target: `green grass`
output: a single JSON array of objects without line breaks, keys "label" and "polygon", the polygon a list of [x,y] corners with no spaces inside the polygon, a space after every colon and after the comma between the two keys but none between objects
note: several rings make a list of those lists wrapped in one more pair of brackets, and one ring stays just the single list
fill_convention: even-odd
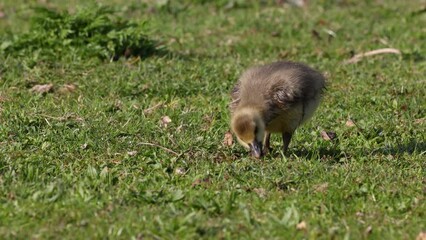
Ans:
[{"label": "green grass", "polygon": [[[113,6],[118,17],[133,21],[148,21],[149,37],[168,52],[144,58],[122,58],[113,62],[96,58],[80,58],[75,51],[63,51],[60,56],[48,55],[35,61],[33,55],[0,54],[0,238],[35,239],[63,238],[72,239],[102,238],[145,239],[237,239],[343,239],[414,239],[422,231],[426,231],[425,177],[426,53],[426,14],[418,12],[423,8],[422,1],[312,1],[305,10],[286,5],[246,3],[239,1],[233,6],[221,1],[215,4],[197,1],[159,6],[138,1],[106,0],[102,4]],[[227,108],[230,90],[241,72],[249,66],[274,61],[279,59],[303,61],[327,74],[328,86],[323,102],[313,119],[298,131],[292,142],[289,157],[284,157],[280,151],[281,141],[277,135],[272,138],[273,153],[260,161],[251,159],[241,146],[226,147],[221,143],[228,128],[229,114]],[[0,19],[0,37],[20,36],[31,31],[29,17],[36,13],[30,9],[36,5],[20,0],[5,0],[0,7],[6,16]],[[356,64],[346,65],[340,64],[352,54],[386,47],[398,48],[404,53],[400,56],[390,54],[368,57]],[[73,13],[76,6],[87,7],[81,0],[70,1],[53,0],[46,3],[47,7]],[[40,94],[29,91],[34,85],[53,83],[50,93]],[[319,135],[323,130],[336,132],[338,139],[326,142]],[[162,116],[169,116],[172,121],[166,128],[160,124]],[[66,84],[75,84],[76,90],[69,92],[59,90]],[[344,124],[350,118],[358,125],[350,128]],[[306,222],[306,229],[298,230],[296,224]],[[329,36],[328,30],[335,32],[335,37]]]}]

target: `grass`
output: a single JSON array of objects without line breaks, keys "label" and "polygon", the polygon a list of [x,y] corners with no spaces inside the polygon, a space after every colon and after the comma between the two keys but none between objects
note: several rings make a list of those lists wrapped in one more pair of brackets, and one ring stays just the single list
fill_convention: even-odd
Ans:
[{"label": "grass", "polygon": [[[421,13],[422,1],[314,1],[304,10],[274,3],[260,4],[238,1],[233,5],[195,1],[182,4],[165,1],[164,5],[116,0],[102,2],[115,8],[117,17],[134,21],[148,21],[149,37],[168,52],[144,58],[133,57],[111,62],[94,57],[80,58],[75,51],[63,51],[60,56],[48,55],[35,61],[33,55],[3,53],[0,57],[0,238],[35,239],[61,238],[72,239],[103,238],[144,239],[217,239],[304,239],[413,239],[426,228],[425,179],[425,133],[426,15]],[[327,74],[328,88],[321,106],[312,120],[298,131],[292,142],[289,158],[280,153],[281,141],[277,135],[272,138],[274,152],[260,161],[254,160],[238,145],[227,147],[221,143],[228,128],[228,94],[240,73],[249,66],[278,60],[285,59],[305,62]],[[0,37],[20,36],[31,31],[28,17],[36,14],[27,0],[5,0],[0,7],[6,16],[0,19]],[[402,55],[384,55],[369,57],[356,64],[340,64],[353,54],[386,47],[401,49]],[[86,7],[83,2],[54,0],[44,4],[53,9],[75,13],[75,5]],[[39,94],[29,91],[34,85],[54,84],[48,93]],[[336,132],[337,140],[325,141],[319,136],[322,130]],[[162,116],[169,116],[172,121],[166,128],[161,123]],[[344,125],[349,118],[355,122],[355,128]],[[307,228],[296,229],[303,220]]]},{"label": "grass", "polygon": [[52,57],[57,59],[64,55],[71,55],[77,59],[87,57],[98,57],[102,59],[118,60],[122,56],[148,56],[155,51],[155,46],[153,42],[145,36],[147,31],[144,28],[144,23],[133,23],[125,20],[117,19],[112,8],[101,6],[79,8],[75,14],[70,14],[66,12],[59,12],[43,7],[34,8],[35,13],[31,20],[30,32],[23,34],[19,34],[4,40],[0,48],[9,56],[21,56],[32,57],[33,65],[45,58],[48,62]]}]

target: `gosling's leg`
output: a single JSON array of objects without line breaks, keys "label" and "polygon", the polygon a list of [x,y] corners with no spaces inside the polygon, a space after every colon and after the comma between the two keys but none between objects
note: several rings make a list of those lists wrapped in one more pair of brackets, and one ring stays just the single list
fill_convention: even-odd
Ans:
[{"label": "gosling's leg", "polygon": [[264,153],[265,155],[271,151],[272,150],[270,146],[270,139],[271,133],[267,132],[266,133],[264,140]]},{"label": "gosling's leg", "polygon": [[284,154],[286,154],[290,143],[292,137],[292,133],[285,132],[282,134],[283,142],[283,150]]}]

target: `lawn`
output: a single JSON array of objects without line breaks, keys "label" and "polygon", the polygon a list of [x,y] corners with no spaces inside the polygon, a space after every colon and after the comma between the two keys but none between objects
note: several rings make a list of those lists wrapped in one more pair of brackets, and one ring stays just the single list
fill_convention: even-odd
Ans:
[{"label": "lawn", "polygon": [[[41,1],[5,0],[0,3],[0,147],[0,239],[321,239],[414,239],[426,230],[426,86],[426,17],[424,1],[376,0],[309,1],[309,5],[301,8],[274,1],[144,1],[104,0],[98,2],[113,9],[105,20],[117,18],[119,22],[134,21],[128,32],[113,25],[116,34],[81,42],[82,37],[69,41],[55,39],[54,30],[44,31],[48,24],[36,29],[30,23],[39,13],[33,8],[43,6],[72,17],[81,12],[91,13],[97,7],[82,0],[65,1],[61,0]],[[323,72],[327,79],[327,89],[320,107],[312,119],[296,132],[287,157],[280,150],[282,142],[278,135],[272,137],[272,153],[260,160],[250,158],[239,144],[224,144],[224,138],[229,128],[229,93],[242,71],[251,66],[281,59],[304,62]],[[352,55],[384,48],[396,48],[401,54],[383,54],[365,57],[356,63],[344,64]],[[126,46],[141,47],[138,37],[146,37],[156,48],[122,54]],[[325,140],[320,132],[336,133],[335,139]],[[118,45],[128,38],[126,45]]]}]

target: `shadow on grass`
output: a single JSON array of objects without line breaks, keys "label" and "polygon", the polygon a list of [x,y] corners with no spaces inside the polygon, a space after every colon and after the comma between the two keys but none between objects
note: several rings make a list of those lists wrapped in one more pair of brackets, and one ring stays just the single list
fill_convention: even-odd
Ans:
[{"label": "shadow on grass", "polygon": [[336,145],[324,147],[326,146],[321,146],[320,148],[312,149],[313,150],[307,149],[295,149],[292,151],[290,151],[290,154],[294,154],[297,156],[302,157],[308,159],[319,159],[326,162],[334,164],[342,163],[342,160],[346,159],[350,159],[350,153],[344,153],[346,152],[340,150],[339,145],[335,144]]},{"label": "shadow on grass", "polygon": [[160,51],[158,51],[150,56],[158,56],[163,57],[169,59],[173,59],[180,60],[186,62],[199,63],[200,61],[211,60],[218,60],[216,59],[223,57],[221,56],[212,54],[208,54],[191,52],[187,53],[180,51],[170,51],[165,48],[161,48]]},{"label": "shadow on grass", "polygon": [[127,49],[123,49],[118,52],[112,57],[112,61],[118,61],[119,59],[123,57],[127,59],[131,57],[139,57],[140,59],[144,59],[156,56],[166,58],[174,58],[181,59],[176,55],[168,51],[167,49],[163,48],[158,48],[155,46],[150,46],[143,48],[144,46],[142,45],[140,46],[136,46],[136,49],[132,49],[128,48]]},{"label": "shadow on grass", "polygon": [[422,141],[423,142],[419,142],[413,139],[409,141],[409,142],[392,146],[383,147],[378,149],[372,150],[372,154],[376,155],[379,154],[388,154],[395,155],[402,154],[406,153],[411,155],[412,154],[426,152],[426,143]]},{"label": "shadow on grass", "polygon": [[[308,159],[319,159],[326,162],[331,163],[341,163],[346,161],[352,159],[352,156],[356,156],[361,155],[361,156],[382,155],[395,155],[410,154],[408,155],[426,153],[426,142],[419,142],[413,139],[406,143],[384,147],[376,149],[369,149],[354,151],[347,152],[340,149],[338,143],[331,146],[322,146],[322,147],[310,150],[311,149],[296,149],[290,150],[290,154],[294,154],[294,155]],[[278,152],[275,157],[278,157]]]}]

